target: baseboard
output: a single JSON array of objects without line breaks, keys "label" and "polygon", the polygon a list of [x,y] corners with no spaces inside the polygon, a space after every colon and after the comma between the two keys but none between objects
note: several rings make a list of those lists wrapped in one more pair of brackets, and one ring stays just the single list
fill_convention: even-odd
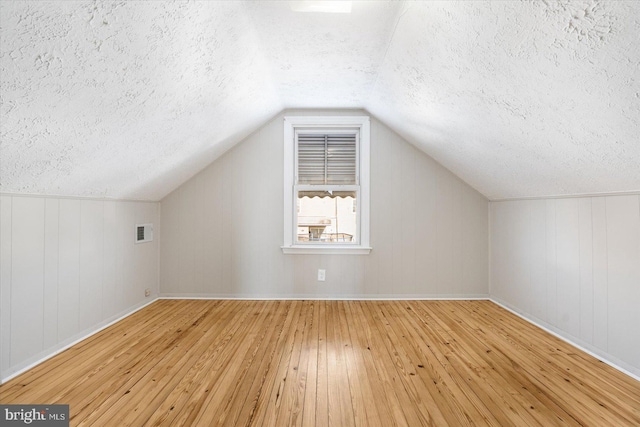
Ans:
[{"label": "baseboard", "polygon": [[57,345],[44,351],[22,363],[9,369],[0,376],[0,385],[33,368],[43,362],[66,350],[76,344],[92,336],[147,306],[157,300],[157,297],[150,300],[139,303],[130,308],[111,317],[98,324],[94,327],[88,329],[68,339],[63,341]]},{"label": "baseboard", "polygon": [[378,300],[382,301],[393,300],[489,300],[489,296],[484,294],[475,294],[463,295],[447,294],[428,296],[421,295],[393,294],[387,294],[383,296],[379,294],[365,294],[343,295],[339,296],[333,295],[320,295],[300,294],[278,295],[258,295],[214,294],[176,293],[161,293],[158,299],[191,299],[214,300],[224,299],[225,300]]},{"label": "baseboard", "polygon": [[611,360],[616,358],[586,343],[580,342],[578,338],[573,337],[545,322],[519,310],[506,302],[494,297],[490,297],[489,300],[526,321],[540,328],[554,336],[584,352],[596,358],[602,362],[640,382],[640,370],[622,361],[616,360]]}]

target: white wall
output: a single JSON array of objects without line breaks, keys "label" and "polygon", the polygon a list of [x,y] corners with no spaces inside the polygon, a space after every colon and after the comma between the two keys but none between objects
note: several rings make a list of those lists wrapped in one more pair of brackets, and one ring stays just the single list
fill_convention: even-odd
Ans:
[{"label": "white wall", "polygon": [[[159,203],[0,195],[0,379],[8,377],[152,299],[158,293],[159,217]],[[134,244],[136,223],[155,223],[156,234],[153,243]],[[152,289],[152,297],[144,297],[145,288]]]},{"label": "white wall", "polygon": [[640,196],[636,195],[491,202],[491,297],[516,311],[636,375],[640,377]]},{"label": "white wall", "polygon": [[[362,112],[324,111],[289,111],[279,115],[178,189],[162,200],[161,294],[188,296],[279,297],[467,297],[488,296],[488,200],[374,118],[371,123],[371,243],[374,250],[368,255],[284,255],[281,250],[283,231],[283,114],[362,114]],[[316,277],[318,268],[326,269],[326,282],[317,282]]]}]

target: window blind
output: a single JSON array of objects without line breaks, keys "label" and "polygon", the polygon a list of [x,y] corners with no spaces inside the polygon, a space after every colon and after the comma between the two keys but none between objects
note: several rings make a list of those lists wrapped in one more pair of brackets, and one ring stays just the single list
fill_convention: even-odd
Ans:
[{"label": "window blind", "polygon": [[338,134],[300,133],[297,136],[297,174],[298,184],[353,185],[357,184],[357,154],[356,141],[357,135],[353,133]]}]

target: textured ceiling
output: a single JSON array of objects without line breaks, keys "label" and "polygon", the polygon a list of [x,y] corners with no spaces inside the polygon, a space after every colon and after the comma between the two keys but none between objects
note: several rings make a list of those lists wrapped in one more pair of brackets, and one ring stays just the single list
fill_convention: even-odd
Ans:
[{"label": "textured ceiling", "polygon": [[351,14],[293,13],[288,2],[192,1],[1,1],[0,6],[0,192],[159,200],[283,108],[365,108],[491,199],[519,197],[640,190],[640,2],[522,1],[354,2]]}]

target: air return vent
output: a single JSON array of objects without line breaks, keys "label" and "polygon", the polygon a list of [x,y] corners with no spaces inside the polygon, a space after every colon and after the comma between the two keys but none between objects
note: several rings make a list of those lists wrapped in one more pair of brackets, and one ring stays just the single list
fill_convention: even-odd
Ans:
[{"label": "air return vent", "polygon": [[135,243],[140,243],[151,242],[153,239],[153,224],[136,224],[136,238]]}]

